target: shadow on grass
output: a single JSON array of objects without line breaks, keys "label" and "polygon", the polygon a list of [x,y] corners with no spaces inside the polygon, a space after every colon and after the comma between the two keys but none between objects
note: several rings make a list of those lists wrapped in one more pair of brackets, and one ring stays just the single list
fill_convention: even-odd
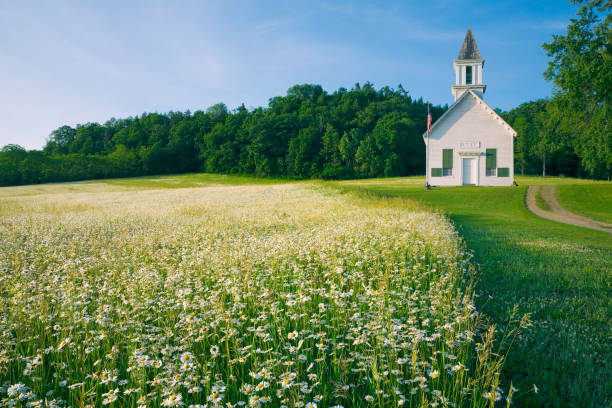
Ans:
[{"label": "shadow on grass", "polygon": [[490,316],[493,323],[503,326],[505,318],[516,303],[520,312],[532,314],[533,326],[521,335],[509,356],[505,366],[506,378],[519,383],[523,391],[537,385],[540,389],[539,395],[527,393],[522,401],[524,405],[561,406],[608,406],[612,401],[610,397],[612,364],[610,342],[610,277],[612,254],[608,246],[597,246],[598,241],[587,243],[574,239],[561,239],[553,234],[546,234],[542,228],[514,230],[510,224],[504,233],[482,226],[477,217],[460,216],[451,218],[459,226],[469,248],[474,249],[475,261],[480,264],[481,276],[478,287],[480,297],[477,303],[481,311]]},{"label": "shadow on grass", "polygon": [[[380,185],[338,187],[345,190],[376,197],[400,197],[413,200],[447,214],[474,253],[474,261],[479,267],[479,281],[476,288],[478,309],[503,331],[515,304],[521,314],[531,313],[533,326],[523,331],[513,346],[504,367],[505,391],[511,382],[520,389],[514,400],[518,406],[545,406],[602,407],[612,406],[612,240],[609,234],[541,219],[527,211],[524,206],[525,187],[513,188],[448,188],[425,191],[416,186]],[[535,383],[539,393],[533,392]]]}]

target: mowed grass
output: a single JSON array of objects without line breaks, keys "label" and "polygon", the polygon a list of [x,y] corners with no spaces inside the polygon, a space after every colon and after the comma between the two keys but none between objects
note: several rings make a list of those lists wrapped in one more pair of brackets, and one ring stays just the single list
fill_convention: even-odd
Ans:
[{"label": "mowed grass", "polygon": [[486,407],[506,396],[509,388],[498,389],[500,358],[493,353],[492,330],[483,339],[475,334],[479,320],[470,283],[474,272],[470,254],[448,219],[402,199],[366,200],[341,194],[313,182],[261,185],[261,180],[201,175],[169,177],[0,189],[0,407],[231,407],[374,407],[427,406]]},{"label": "mowed grass", "polygon": [[504,378],[518,386],[517,406],[607,407],[612,405],[612,238],[610,234],[562,224],[540,218],[525,210],[524,201],[526,185],[553,185],[570,190],[580,191],[577,185],[589,191],[609,191],[610,183],[558,178],[518,177],[519,187],[458,187],[423,190],[423,180],[376,180],[333,183],[337,188],[372,197],[399,198],[415,201],[448,214],[474,254],[480,273],[477,288],[476,306],[503,330],[515,304],[521,313],[530,313],[534,324],[514,344],[504,367]]},{"label": "mowed grass", "polygon": [[612,224],[612,182],[605,184],[564,185],[557,186],[557,197],[561,205],[572,212],[586,216],[599,221]]}]

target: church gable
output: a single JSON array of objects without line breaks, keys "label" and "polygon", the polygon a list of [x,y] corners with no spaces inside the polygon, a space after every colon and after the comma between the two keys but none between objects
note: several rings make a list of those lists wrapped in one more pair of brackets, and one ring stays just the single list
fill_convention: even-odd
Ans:
[{"label": "church gable", "polygon": [[[476,127],[481,126],[490,121],[500,127],[504,129],[505,133],[512,137],[516,137],[516,131],[509,125],[487,104],[477,95],[473,91],[468,91],[463,94],[434,124],[433,123],[430,137],[434,139],[439,139],[452,128],[455,123],[459,121],[466,121]],[[427,138],[427,131],[422,136]],[[478,110],[473,112],[470,110]]]}]

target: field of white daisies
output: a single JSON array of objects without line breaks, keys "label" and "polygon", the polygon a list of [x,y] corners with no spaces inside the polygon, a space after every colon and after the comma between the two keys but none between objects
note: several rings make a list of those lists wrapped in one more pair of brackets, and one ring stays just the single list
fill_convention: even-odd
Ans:
[{"label": "field of white daisies", "polygon": [[478,316],[469,284],[472,268],[469,255],[450,222],[440,215],[389,205],[366,205],[362,199],[336,193],[309,183],[167,189],[120,188],[99,183],[0,189],[0,407],[300,407],[407,406],[472,407],[493,406],[503,395],[498,387],[500,359],[491,352],[491,332],[482,337],[474,332]]}]

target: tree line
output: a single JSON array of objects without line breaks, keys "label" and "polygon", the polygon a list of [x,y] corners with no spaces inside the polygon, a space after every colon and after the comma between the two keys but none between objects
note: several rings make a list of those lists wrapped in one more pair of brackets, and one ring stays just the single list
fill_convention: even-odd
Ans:
[{"label": "tree line", "polygon": [[[315,178],[345,178],[403,176],[423,173],[425,155],[422,137],[428,106],[422,99],[414,100],[401,86],[396,90],[386,87],[376,90],[369,82],[362,86],[356,84],[351,90],[341,89],[329,94],[318,85],[297,85],[290,88],[285,96],[271,98],[267,107],[247,110],[243,105],[230,112],[224,104],[217,104],[204,111],[189,112],[149,113],[125,119],[112,119],[103,124],[89,123],[73,127],[63,126],[53,131],[42,151],[27,151],[15,145],[5,146],[0,153],[0,184],[6,185],[202,171],[211,173],[246,174],[262,177]],[[442,114],[447,107],[431,106],[434,119]]]},{"label": "tree line", "polygon": [[[53,131],[43,149],[27,151],[18,145],[8,145],[0,149],[0,185],[10,185],[202,171],[213,173],[253,175],[260,177],[321,178],[331,179],[398,176],[425,174],[425,146],[422,137],[426,125],[427,105],[422,99],[415,100],[400,86],[396,89],[385,87],[377,90],[369,83],[348,90],[341,88],[330,94],[317,85],[295,85],[285,95],[271,98],[267,106],[248,110],[243,105],[230,112],[222,102],[203,111],[190,112],[148,113],[125,119],[111,119],[104,124],[88,123],[73,127],[63,126]],[[554,83],[553,97],[523,104],[507,113],[497,110],[517,132],[515,140],[515,173],[572,176],[609,179],[612,174],[611,92],[612,86],[611,3],[600,0],[573,1],[581,6],[575,19],[571,20],[565,35],[555,35],[551,42],[543,45],[551,61],[543,76]],[[430,106],[434,122],[448,106]]]}]

